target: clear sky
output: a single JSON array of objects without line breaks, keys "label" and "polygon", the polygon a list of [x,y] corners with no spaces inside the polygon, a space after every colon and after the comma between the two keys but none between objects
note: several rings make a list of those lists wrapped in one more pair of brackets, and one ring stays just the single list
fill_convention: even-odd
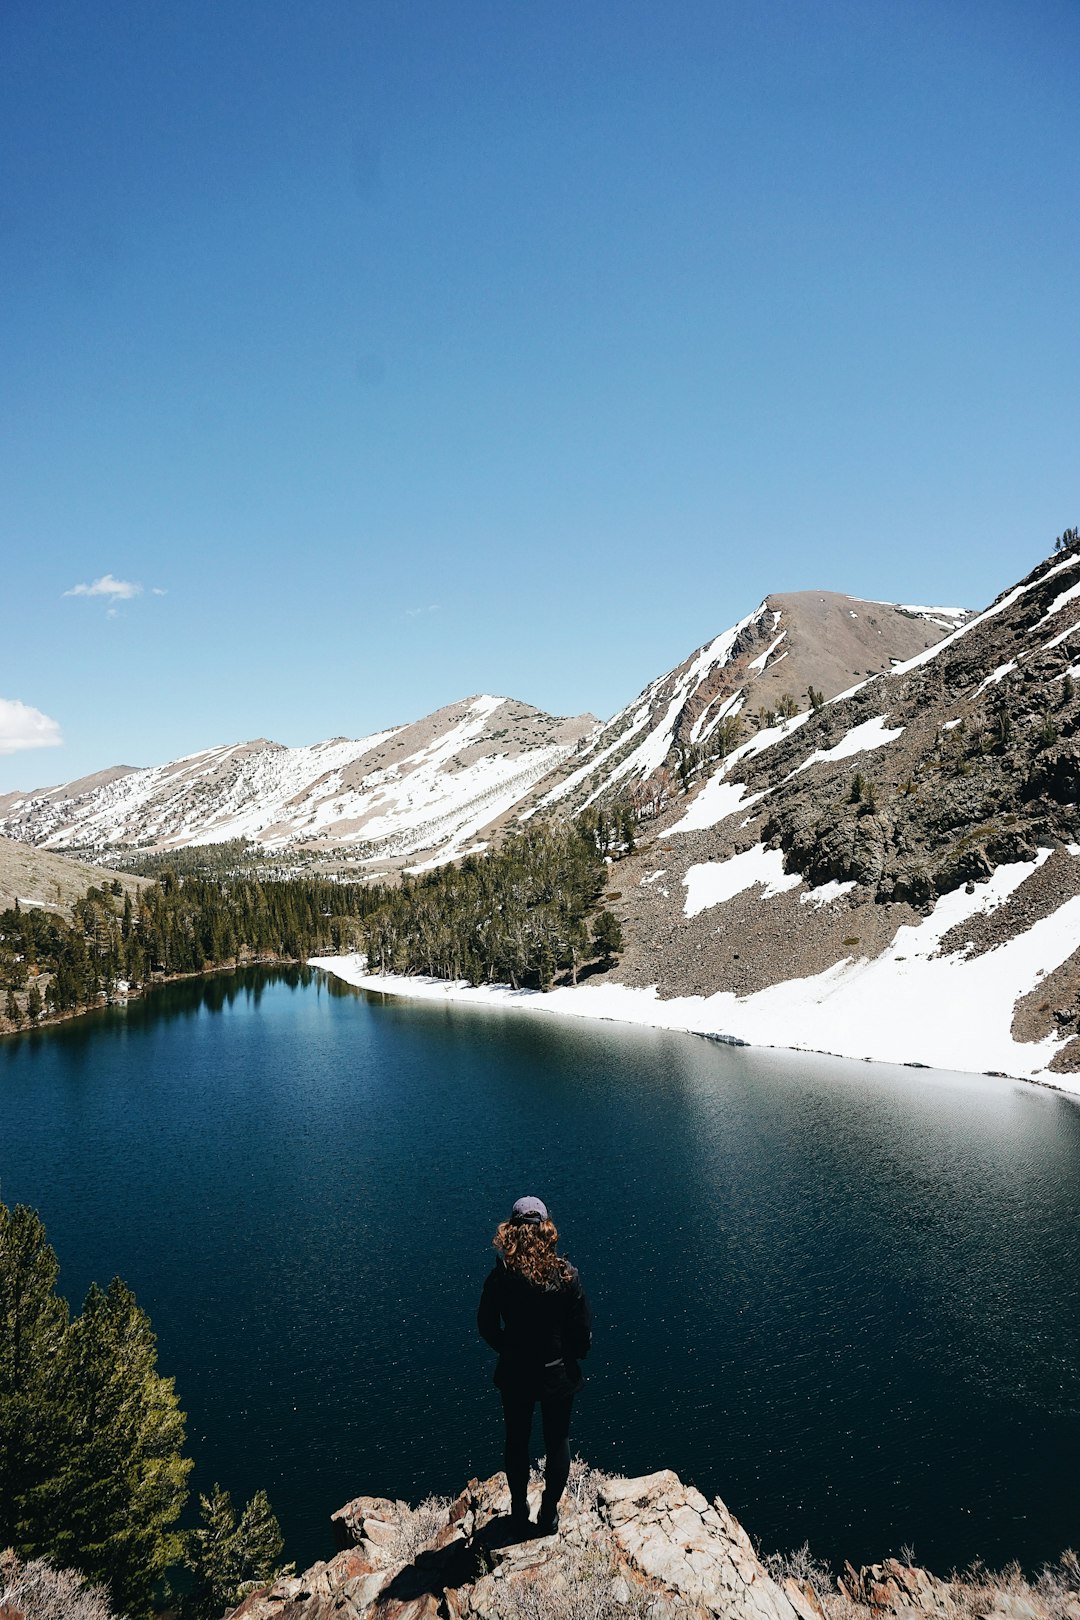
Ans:
[{"label": "clear sky", "polygon": [[0,34],[0,790],[65,780],[113,763],[149,764],[218,743],[265,735],[292,744],[404,722],[475,690],[509,694],[551,711],[608,714],[771,591],[818,586],[904,602],[982,605],[1032,566],[1080,515],[1080,97],[1080,6],[1073,0],[395,0],[4,0]]}]

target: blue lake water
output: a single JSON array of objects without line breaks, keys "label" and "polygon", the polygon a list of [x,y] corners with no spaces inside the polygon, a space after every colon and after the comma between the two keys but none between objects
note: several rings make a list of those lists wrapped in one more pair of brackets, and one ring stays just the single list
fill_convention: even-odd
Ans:
[{"label": "blue lake water", "polygon": [[809,1542],[823,1557],[861,1561],[913,1545],[919,1558],[943,1570],[971,1559],[1039,1561],[1080,1540],[1080,1107],[1057,1094],[1008,1082],[727,1048],[684,1035],[370,998],[314,973],[254,971],[165,987],[143,1002],[0,1044],[0,1197],[40,1209],[74,1304],[91,1280],[123,1275],[154,1321],[161,1369],[177,1377],[199,1487],[220,1479],[238,1499],[265,1485],[300,1566],[330,1549],[328,1514],[354,1494],[445,1495],[500,1466],[500,1411],[473,1317],[496,1223],[524,1191],[547,1199],[593,1301],[597,1334],[572,1438],[596,1465],[631,1474],[668,1466],[725,1500],[767,1549]]}]

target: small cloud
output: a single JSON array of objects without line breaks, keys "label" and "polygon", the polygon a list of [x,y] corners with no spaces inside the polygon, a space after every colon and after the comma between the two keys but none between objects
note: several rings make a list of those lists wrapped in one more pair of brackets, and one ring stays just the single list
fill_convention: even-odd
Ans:
[{"label": "small cloud", "polygon": [[440,604],[430,604],[425,606],[418,606],[404,610],[407,617],[414,617],[434,613],[440,611]]},{"label": "small cloud", "polygon": [[138,583],[117,579],[109,573],[88,584],[80,583],[63,593],[67,597],[103,597],[112,601],[132,599],[142,593],[143,587]]},{"label": "small cloud", "polygon": [[58,723],[40,711],[19,701],[0,698],[0,756],[22,750],[62,745],[63,740]]},{"label": "small cloud", "polygon": [[165,589],[157,587],[151,587],[151,594],[155,596],[162,597],[168,593]]}]

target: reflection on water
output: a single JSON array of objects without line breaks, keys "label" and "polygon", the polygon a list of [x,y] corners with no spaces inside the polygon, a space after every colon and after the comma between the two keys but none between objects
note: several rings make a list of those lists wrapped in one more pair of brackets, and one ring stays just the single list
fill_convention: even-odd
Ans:
[{"label": "reflection on water", "polygon": [[328,1512],[360,1490],[418,1498],[499,1466],[498,1412],[472,1316],[495,1222],[522,1190],[548,1198],[595,1301],[598,1345],[576,1413],[575,1441],[598,1465],[634,1473],[669,1465],[725,1499],[767,1547],[809,1541],[829,1557],[880,1557],[906,1542],[943,1569],[976,1555],[1034,1563],[1077,1539],[1075,1461],[1080,1434],[1080,1296],[1074,1259],[1080,1230],[1080,1107],[1050,1092],[1006,1082],[733,1049],[669,1033],[387,1001],[296,967],[174,983],[149,998],[0,1046],[0,1169],[3,1197],[36,1203],[62,1259],[64,1288],[77,1299],[91,1277],[126,1276],[155,1321],[164,1369],[177,1375],[202,1488],[217,1477],[239,1495],[266,1484],[299,1561],[325,1553]]}]

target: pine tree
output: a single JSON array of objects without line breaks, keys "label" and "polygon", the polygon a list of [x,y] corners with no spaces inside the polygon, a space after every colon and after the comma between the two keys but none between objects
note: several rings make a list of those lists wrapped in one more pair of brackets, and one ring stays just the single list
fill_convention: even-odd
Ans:
[{"label": "pine tree", "polygon": [[13,989],[9,986],[6,997],[5,1010],[5,1015],[8,1020],[17,1026],[21,1023],[22,1015]]},{"label": "pine tree", "polygon": [[603,967],[610,966],[616,953],[622,949],[623,942],[621,926],[613,913],[604,909],[596,918],[593,931],[593,947],[601,958]]},{"label": "pine tree", "polygon": [[42,999],[39,987],[35,983],[30,989],[28,994],[26,1012],[31,1023],[35,1023],[41,1015],[42,1009]]},{"label": "pine tree", "polygon": [[0,1545],[13,1547],[22,1554],[42,1551],[37,1493],[52,1472],[57,1420],[55,1403],[58,1363],[67,1326],[67,1305],[55,1292],[59,1266],[38,1214],[22,1204],[11,1210],[0,1203]]},{"label": "pine tree", "polygon": [[148,1318],[119,1277],[104,1291],[92,1284],[81,1315],[67,1330],[58,1365],[64,1404],[66,1442],[53,1483],[47,1552],[58,1564],[75,1566],[91,1579],[109,1584],[116,1606],[134,1615],[149,1612],[156,1580],[182,1556],[183,1540],[174,1527],[186,1497],[186,1479],[192,1463],[183,1457],[184,1422],[171,1381],[156,1370],[156,1342]]},{"label": "pine tree", "polygon": [[264,1491],[260,1491],[246,1504],[238,1523],[230,1494],[215,1483],[209,1496],[200,1495],[201,1525],[189,1536],[186,1563],[196,1577],[195,1587],[183,1605],[184,1620],[216,1620],[223,1611],[236,1605],[247,1592],[273,1581],[280,1572],[278,1564],[283,1545],[280,1529]]}]

